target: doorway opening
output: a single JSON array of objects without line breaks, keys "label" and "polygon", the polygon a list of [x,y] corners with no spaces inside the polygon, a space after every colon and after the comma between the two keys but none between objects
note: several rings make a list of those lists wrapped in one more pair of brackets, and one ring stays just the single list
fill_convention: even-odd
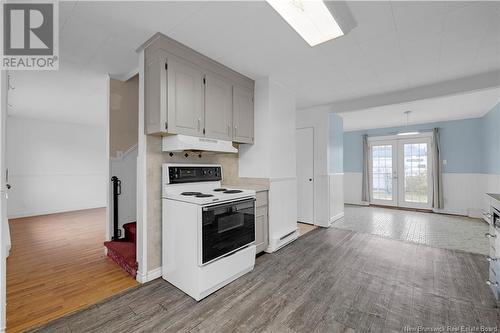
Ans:
[{"label": "doorway opening", "polygon": [[7,332],[27,331],[82,308],[87,307],[136,285],[136,280],[106,256],[103,243],[110,238],[110,229],[107,222],[108,193],[108,89],[109,79],[107,75],[69,67],[64,70],[39,72],[31,71],[16,71],[10,75],[7,96],[8,106],[3,124],[7,129],[5,136],[6,146],[6,162],[5,180],[9,185],[6,212],[8,220],[6,233],[11,236],[11,244],[7,259],[6,280]]},{"label": "doorway opening", "polygon": [[369,138],[369,163],[371,200],[369,204],[384,206],[430,210],[432,206],[432,164],[431,133],[414,135],[410,138],[402,136],[380,137]]}]

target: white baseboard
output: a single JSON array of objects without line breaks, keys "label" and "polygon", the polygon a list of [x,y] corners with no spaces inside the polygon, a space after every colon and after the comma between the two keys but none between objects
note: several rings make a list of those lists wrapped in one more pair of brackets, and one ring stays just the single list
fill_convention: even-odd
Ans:
[{"label": "white baseboard", "polygon": [[24,212],[13,214],[9,214],[7,218],[10,219],[29,217],[54,214],[70,212],[84,210],[102,208],[106,208],[106,207],[105,203],[104,205],[96,205],[84,207],[66,208],[67,209],[55,210],[42,211],[34,212]]},{"label": "white baseboard", "polygon": [[334,216],[330,219],[330,225],[336,221],[344,217],[344,212],[340,213]]},{"label": "white baseboard", "polygon": [[161,277],[162,275],[162,267],[158,267],[145,273],[137,272],[136,279],[139,283],[144,283],[155,280],[156,279]]}]

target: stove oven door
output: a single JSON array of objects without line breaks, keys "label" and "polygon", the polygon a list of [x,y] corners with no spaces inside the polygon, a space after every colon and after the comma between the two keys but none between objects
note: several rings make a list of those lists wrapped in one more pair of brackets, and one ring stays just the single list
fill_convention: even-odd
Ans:
[{"label": "stove oven door", "polygon": [[255,198],[228,203],[203,207],[202,212],[202,225],[201,264],[204,265],[216,259],[230,254],[239,249],[255,242]]}]

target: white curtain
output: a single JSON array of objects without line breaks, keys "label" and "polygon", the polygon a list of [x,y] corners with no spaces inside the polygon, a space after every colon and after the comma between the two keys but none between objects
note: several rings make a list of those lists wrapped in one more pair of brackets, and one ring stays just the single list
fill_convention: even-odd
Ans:
[{"label": "white curtain", "polygon": [[442,168],[441,159],[440,152],[441,154],[440,133],[439,128],[433,128],[432,151],[432,184],[433,188],[432,195],[433,193],[432,207],[438,209],[444,208],[443,190],[442,179]]},{"label": "white curtain", "polygon": [[364,134],[366,135],[363,135],[363,163],[362,186],[362,198],[361,198],[363,202],[370,202],[369,177],[369,154],[368,139],[368,135]]}]

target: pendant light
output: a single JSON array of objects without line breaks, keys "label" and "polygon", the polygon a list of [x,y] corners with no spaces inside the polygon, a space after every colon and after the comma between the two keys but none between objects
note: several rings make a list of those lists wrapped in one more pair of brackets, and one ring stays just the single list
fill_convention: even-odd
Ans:
[{"label": "pendant light", "polygon": [[406,116],[406,126],[404,131],[400,131],[400,132],[396,134],[399,136],[403,136],[416,135],[421,133],[417,131],[410,131],[408,130],[409,120],[409,116],[412,111],[405,111],[404,113]]}]

